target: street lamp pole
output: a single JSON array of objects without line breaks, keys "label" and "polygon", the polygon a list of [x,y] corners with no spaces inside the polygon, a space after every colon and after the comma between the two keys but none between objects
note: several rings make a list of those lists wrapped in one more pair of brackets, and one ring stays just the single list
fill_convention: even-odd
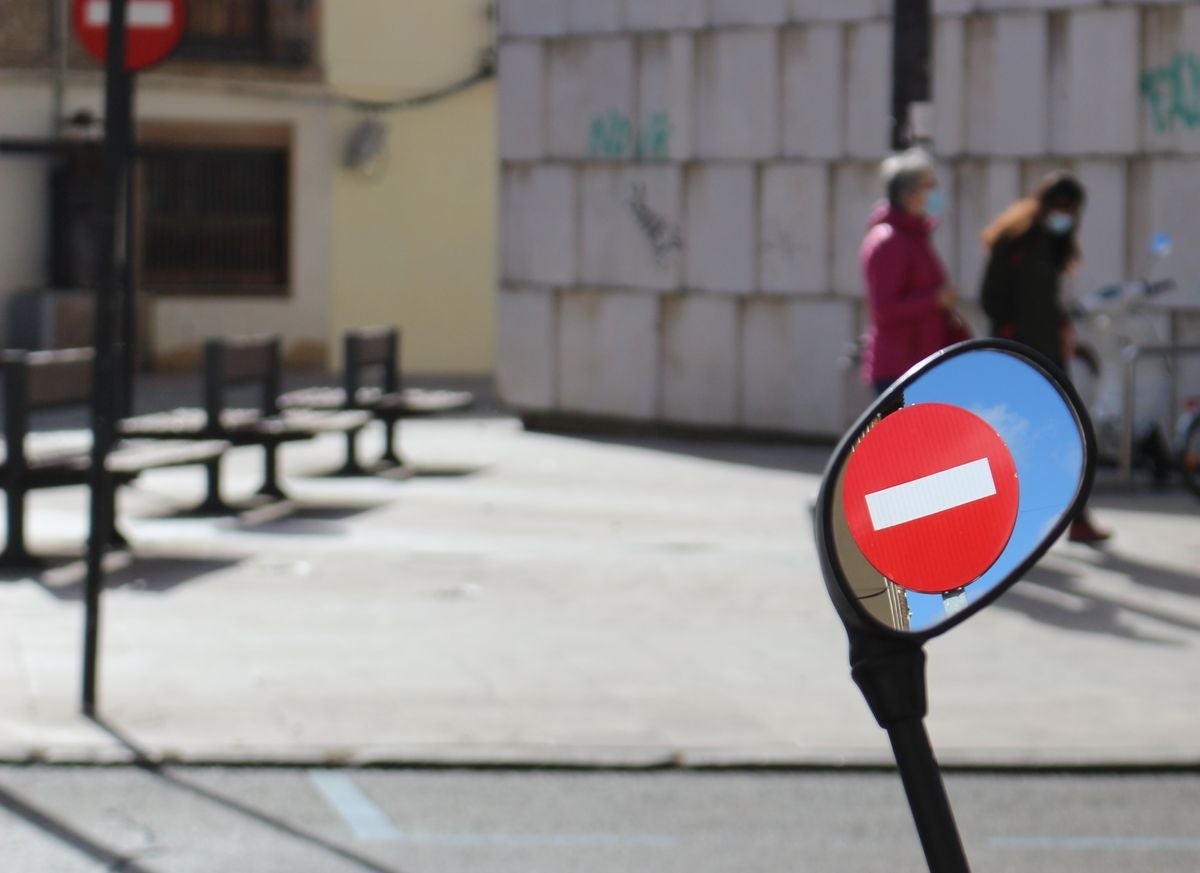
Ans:
[{"label": "street lamp pole", "polygon": [[893,79],[891,116],[893,149],[902,150],[930,137],[927,113],[931,98],[931,71],[932,25],[931,0],[893,0]]}]

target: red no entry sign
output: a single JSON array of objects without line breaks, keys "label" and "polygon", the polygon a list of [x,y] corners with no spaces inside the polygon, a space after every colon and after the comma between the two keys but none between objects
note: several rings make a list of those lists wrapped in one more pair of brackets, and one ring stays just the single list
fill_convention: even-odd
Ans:
[{"label": "red no entry sign", "polygon": [[[126,44],[125,69],[131,72],[143,70],[166,59],[177,46],[183,35],[186,23],[186,0],[126,0]],[[109,0],[74,0],[73,11],[74,27],[81,41],[90,54],[102,63],[107,60],[108,30],[111,7]]]},{"label": "red no entry sign", "polygon": [[1019,499],[1019,487],[1013,455],[995,430],[979,417],[957,406],[926,402],[901,409],[883,418],[866,434],[848,461],[843,486],[844,509],[852,536],[866,558],[884,576],[904,588],[923,593],[942,593],[968,585],[990,568],[1007,545],[1015,525]]}]

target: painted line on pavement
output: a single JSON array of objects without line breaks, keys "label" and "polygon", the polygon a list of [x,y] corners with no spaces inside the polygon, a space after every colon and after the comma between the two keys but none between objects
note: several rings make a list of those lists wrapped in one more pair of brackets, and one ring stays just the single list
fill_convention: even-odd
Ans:
[{"label": "painted line on pavement", "polygon": [[990,848],[1001,849],[1059,851],[1200,851],[1200,838],[1190,837],[1085,836],[1010,836],[1006,837],[992,837],[989,841]]},{"label": "painted line on pavement", "polygon": [[399,830],[381,809],[370,800],[348,774],[335,771],[313,770],[308,772],[308,780],[328,804],[348,825],[358,840],[430,847],[567,848],[632,848],[665,849],[675,848],[679,842],[676,838],[664,835],[600,833],[592,834],[530,834],[499,832],[460,833],[450,832],[404,832]]}]

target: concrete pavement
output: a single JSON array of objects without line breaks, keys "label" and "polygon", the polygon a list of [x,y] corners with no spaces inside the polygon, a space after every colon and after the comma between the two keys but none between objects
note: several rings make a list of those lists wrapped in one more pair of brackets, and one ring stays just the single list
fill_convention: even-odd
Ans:
[{"label": "concrete pavement", "polygon": [[[510,418],[488,417],[407,423],[404,440],[410,458],[425,474],[404,482],[320,477],[341,461],[337,438],[284,449],[284,471],[298,508],[287,517],[246,521],[177,517],[203,493],[198,470],[149,473],[121,498],[122,523],[135,546],[133,562],[114,571],[103,611],[101,726],[78,716],[82,603],[79,565],[63,564],[35,577],[7,576],[0,588],[0,759],[104,762],[128,759],[135,749],[155,759],[197,762],[615,764],[886,764],[891,753],[848,676],[844,636],[819,580],[809,515],[826,449],[664,440],[608,441],[526,433]],[[929,647],[930,731],[943,762],[982,764],[1200,764],[1200,502],[1180,492],[1128,495],[1102,487],[1096,513],[1119,534],[1104,553],[1064,543],[994,608]],[[32,497],[32,545],[42,552],[79,552],[85,530],[86,491],[69,488]],[[249,492],[259,467],[255,449],[230,455],[230,492]]]}]

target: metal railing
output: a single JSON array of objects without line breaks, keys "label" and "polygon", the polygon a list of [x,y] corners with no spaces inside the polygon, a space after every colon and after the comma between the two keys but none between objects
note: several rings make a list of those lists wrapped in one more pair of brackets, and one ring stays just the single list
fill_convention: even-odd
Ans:
[{"label": "metal railing", "polygon": [[204,61],[265,64],[277,66],[306,67],[316,61],[317,27],[317,0],[241,0],[235,4],[227,0],[190,0],[187,31],[178,51],[178,57]]}]

